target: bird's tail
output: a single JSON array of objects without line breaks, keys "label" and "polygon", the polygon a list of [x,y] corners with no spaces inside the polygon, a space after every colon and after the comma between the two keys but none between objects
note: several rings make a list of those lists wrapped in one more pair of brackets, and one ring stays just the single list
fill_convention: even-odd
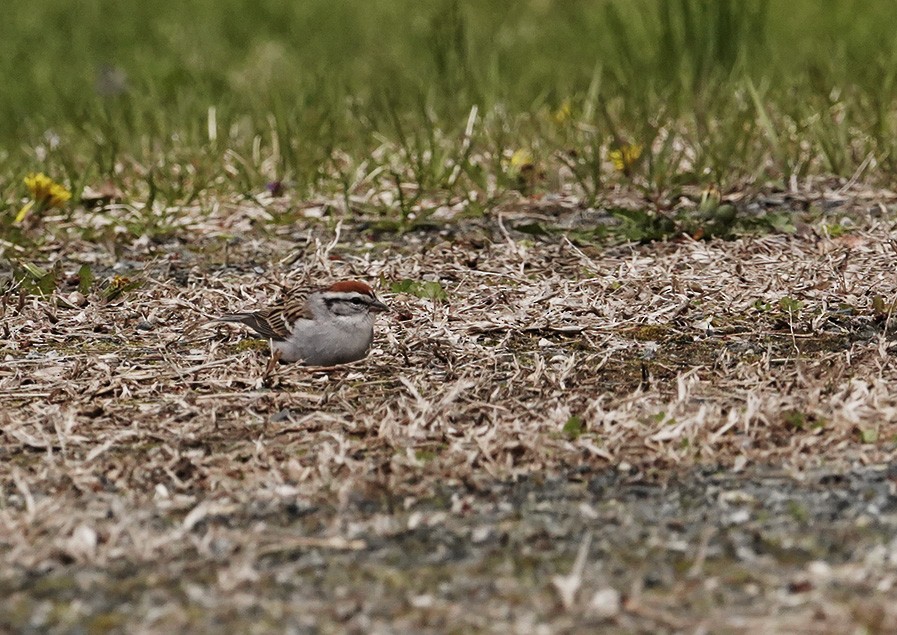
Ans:
[{"label": "bird's tail", "polygon": [[250,313],[235,313],[224,315],[216,319],[216,321],[223,322],[227,322],[246,323],[254,316]]},{"label": "bird's tail", "polygon": [[217,321],[221,322],[240,323],[246,325],[265,338],[276,339],[282,339],[282,337],[273,331],[271,326],[265,318],[257,313],[235,313],[233,314],[227,314],[218,318]]}]

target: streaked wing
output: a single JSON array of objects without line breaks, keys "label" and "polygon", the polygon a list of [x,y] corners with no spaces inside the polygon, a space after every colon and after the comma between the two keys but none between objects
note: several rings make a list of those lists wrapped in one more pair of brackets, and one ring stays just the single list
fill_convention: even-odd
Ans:
[{"label": "streaked wing", "polygon": [[303,298],[297,298],[292,301],[263,310],[257,312],[232,314],[223,316],[221,321],[238,322],[248,326],[264,337],[275,340],[285,340],[290,336],[292,328],[297,320],[311,318],[308,308]]},{"label": "streaked wing", "polygon": [[304,319],[313,319],[314,317],[304,297],[287,302],[279,308],[287,324],[292,325],[299,320]]},{"label": "streaked wing", "polygon": [[289,334],[285,324],[281,313],[266,310],[258,312],[230,314],[222,316],[219,320],[226,322],[232,322],[244,324],[266,338],[277,340],[282,340],[287,338]]},{"label": "streaked wing", "polygon": [[245,320],[243,323],[249,326],[263,336],[276,340],[285,340],[290,334],[290,330],[284,316],[283,311],[278,308],[273,308],[249,314],[251,321]]}]

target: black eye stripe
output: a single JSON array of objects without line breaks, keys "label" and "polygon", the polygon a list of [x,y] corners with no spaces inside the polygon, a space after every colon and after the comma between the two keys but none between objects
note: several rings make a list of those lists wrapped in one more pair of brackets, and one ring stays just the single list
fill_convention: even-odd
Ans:
[{"label": "black eye stripe", "polygon": [[368,303],[369,299],[356,296],[351,297],[325,297],[324,301],[328,308],[332,307],[335,303],[349,303],[353,305],[358,306]]}]

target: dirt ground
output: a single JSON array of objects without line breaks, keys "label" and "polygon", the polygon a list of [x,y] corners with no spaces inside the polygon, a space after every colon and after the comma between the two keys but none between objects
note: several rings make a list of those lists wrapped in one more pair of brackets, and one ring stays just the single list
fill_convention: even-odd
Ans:
[{"label": "dirt ground", "polygon": [[[319,224],[316,209],[271,227],[272,210],[238,201],[186,222],[165,239],[140,239],[102,249],[71,237],[47,245],[40,266],[61,262],[58,291],[44,297],[6,286],[0,328],[0,598],[0,628],[15,632],[196,632],[232,628],[236,632],[716,632],[891,632],[897,630],[895,472],[888,466],[897,449],[897,403],[891,315],[897,296],[893,194],[824,190],[778,195],[744,205],[740,213],[793,210],[795,231],[704,241],[686,236],[660,243],[615,245],[584,239],[582,230],[609,220],[555,200],[504,209],[487,219],[457,219],[444,228],[382,234],[373,222]],[[210,318],[277,299],[286,289],[349,277],[370,281],[394,311],[378,321],[374,350],[365,361],[327,372],[282,364],[269,373],[266,344]],[[87,263],[96,281],[86,294],[76,291]],[[68,222],[77,227],[102,221],[85,211]]]}]

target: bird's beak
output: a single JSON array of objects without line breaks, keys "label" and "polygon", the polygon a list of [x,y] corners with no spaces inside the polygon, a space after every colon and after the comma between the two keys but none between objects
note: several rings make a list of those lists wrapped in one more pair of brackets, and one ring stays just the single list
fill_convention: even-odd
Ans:
[{"label": "bird's beak", "polygon": [[385,304],[378,299],[374,299],[369,305],[369,309],[374,312],[389,312],[390,308]]}]

